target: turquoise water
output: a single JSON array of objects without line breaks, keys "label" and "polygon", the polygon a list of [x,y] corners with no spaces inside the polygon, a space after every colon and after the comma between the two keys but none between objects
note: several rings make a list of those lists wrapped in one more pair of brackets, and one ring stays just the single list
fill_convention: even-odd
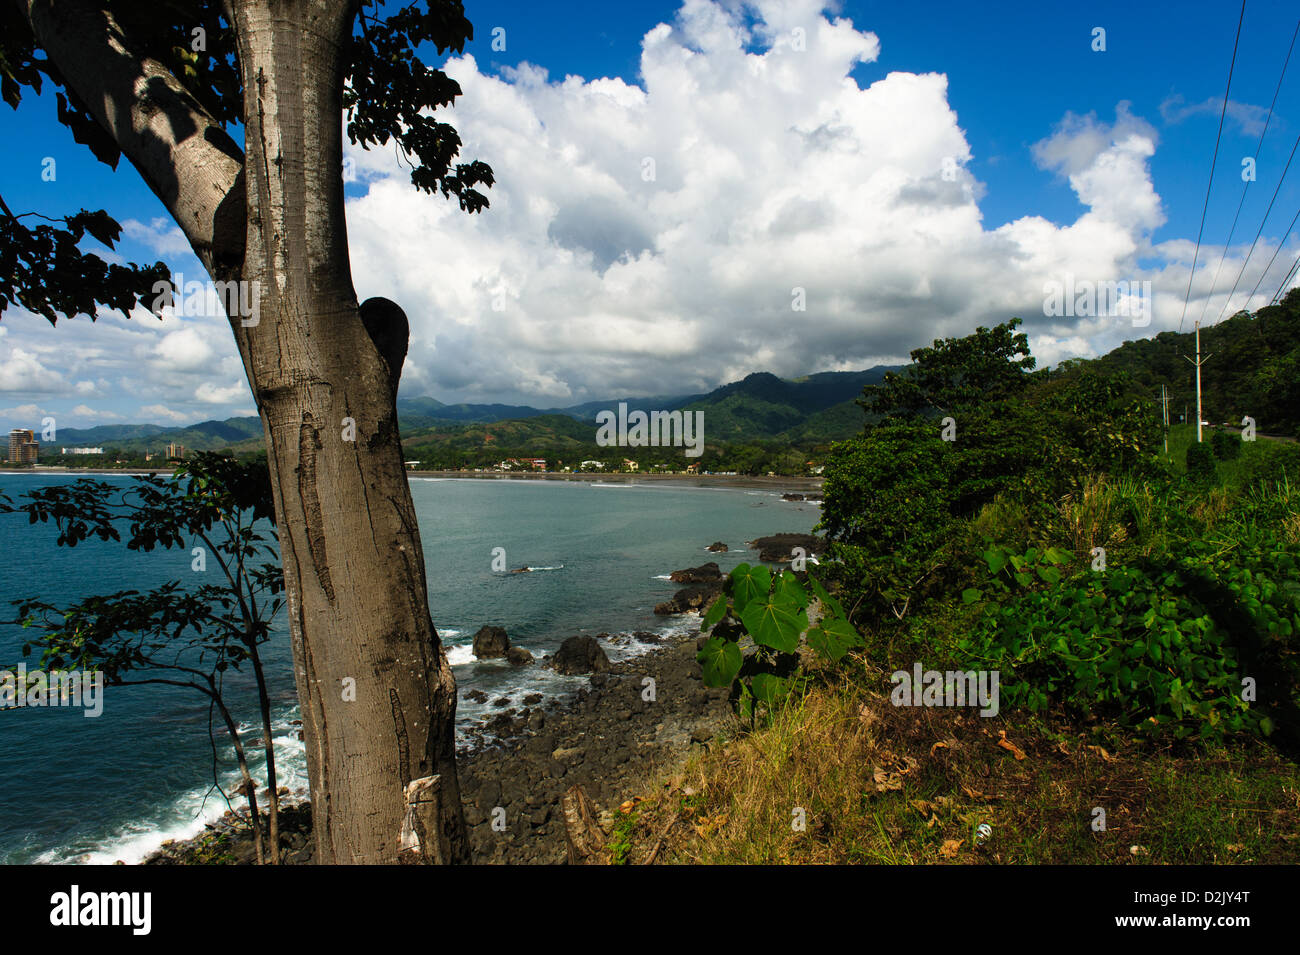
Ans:
[{"label": "turquoise water", "polygon": [[[605,632],[615,635],[606,648],[615,659],[652,650],[627,634],[639,630],[694,630],[698,617],[656,618],[652,609],[677,589],[666,578],[672,570],[716,559],[724,571],[753,556],[743,542],[769,533],[810,531],[819,514],[814,505],[784,502],[773,491],[636,484],[414,478],[411,485],[424,545],[432,615],[449,654],[461,694],[457,720],[462,728],[481,720],[503,696],[517,707],[528,692],[562,697],[585,683],[583,678],[558,676],[543,668],[474,661],[470,648],[473,633],[483,625],[505,626],[512,643],[548,655],[569,635]],[[213,784],[214,760],[206,701],[194,691],[170,687],[109,687],[101,717],[90,719],[71,707],[0,710],[0,863],[135,860],[169,837],[188,837],[228,808]],[[63,605],[80,597],[193,579],[188,551],[134,554],[120,544],[90,541],[73,548],[56,547],[52,525],[30,525],[19,515],[0,515],[0,618],[12,617],[11,600],[34,597]],[[302,790],[306,783],[284,616],[264,655],[274,704],[277,763],[281,784]],[[235,675],[227,683],[236,713],[251,729],[246,739],[260,736],[251,678]],[[14,497],[27,489],[74,480],[64,476],[0,475],[0,491]],[[218,720],[215,775],[227,786],[236,776],[233,756]],[[18,660],[24,633],[13,626],[0,626],[0,667]],[[525,575],[494,572],[494,548],[504,548],[506,568],[534,567]],[[477,688],[488,694],[488,705],[464,701],[465,691]],[[717,539],[730,545],[730,553],[709,555],[704,548]],[[253,776],[266,783],[256,763]]]}]

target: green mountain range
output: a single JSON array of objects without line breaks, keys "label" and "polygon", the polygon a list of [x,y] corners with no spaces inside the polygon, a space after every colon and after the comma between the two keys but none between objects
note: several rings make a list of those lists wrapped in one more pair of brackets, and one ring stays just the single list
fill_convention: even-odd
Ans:
[{"label": "green mountain range", "polygon": [[[820,444],[849,437],[862,427],[862,412],[854,403],[866,384],[878,382],[893,367],[879,366],[865,371],[819,373],[796,379],[783,379],[768,373],[757,373],[703,395],[636,397],[589,402],[560,409],[543,409],[522,405],[490,404],[447,404],[427,396],[398,399],[398,414],[404,442],[409,454],[431,445],[466,451],[495,447],[539,455],[594,447],[596,413],[616,409],[621,401],[631,410],[705,411],[705,437],[709,444],[762,441],[796,444]],[[103,425],[85,429],[60,429],[52,447],[80,446],[111,447],[124,452],[162,451],[172,441],[192,450],[229,449],[239,453],[261,449],[263,439],[260,418],[249,416],[171,428],[151,424]]]}]

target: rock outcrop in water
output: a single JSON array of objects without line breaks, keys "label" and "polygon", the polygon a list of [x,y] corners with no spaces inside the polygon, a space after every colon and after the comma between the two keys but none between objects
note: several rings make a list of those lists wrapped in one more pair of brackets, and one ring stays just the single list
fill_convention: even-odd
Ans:
[{"label": "rock outcrop in water", "polygon": [[586,635],[567,638],[556,652],[552,660],[552,666],[559,674],[572,675],[601,672],[610,669],[610,662],[604,651],[595,638]]},{"label": "rock outcrop in water", "polygon": [[759,559],[764,562],[783,563],[794,559],[793,549],[797,547],[802,548],[805,556],[819,556],[824,552],[825,542],[814,535],[798,533],[782,533],[759,538],[749,542],[750,548],[759,551]]},{"label": "rock outcrop in water", "polygon": [[654,611],[656,615],[671,615],[703,610],[721,590],[721,580],[715,583],[690,585],[679,590],[672,598],[655,606]]},{"label": "rock outcrop in water", "polygon": [[504,628],[489,625],[481,628],[475,635],[473,639],[473,653],[475,657],[481,660],[506,657],[510,649],[510,643],[507,633]]},{"label": "rock outcrop in water", "polygon": [[670,575],[670,580],[677,583],[686,584],[695,584],[716,582],[721,580],[722,576],[719,566],[716,562],[710,562],[697,567],[673,571]]},{"label": "rock outcrop in water", "polygon": [[526,665],[533,663],[533,657],[530,651],[520,647],[512,646],[504,628],[493,626],[484,626],[475,635],[473,641],[473,654],[479,660],[506,658],[513,665]]}]

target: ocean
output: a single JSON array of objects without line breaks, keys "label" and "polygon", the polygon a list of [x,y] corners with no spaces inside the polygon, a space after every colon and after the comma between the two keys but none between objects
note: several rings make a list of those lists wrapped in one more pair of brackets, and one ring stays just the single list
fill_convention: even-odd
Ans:
[{"label": "ocean", "polygon": [[[540,666],[514,667],[502,661],[476,661],[471,650],[472,636],[482,625],[504,626],[513,644],[549,656],[568,636],[609,632],[606,650],[613,660],[654,651],[630,635],[639,630],[664,634],[697,630],[698,616],[656,617],[652,608],[678,589],[667,579],[670,571],[715,560],[724,572],[755,556],[744,542],[770,533],[811,531],[820,514],[815,504],[782,501],[778,490],[637,483],[413,478],[411,485],[423,540],[432,615],[455,671],[460,698],[457,714],[460,733],[492,714],[502,696],[518,707],[526,694],[542,693],[548,701],[569,696],[587,680],[562,676]],[[0,711],[0,863],[136,862],[167,838],[189,838],[228,809],[213,779],[229,788],[238,775],[224,728],[214,715],[211,744],[207,701],[193,690],[164,686],[107,688],[101,716],[89,719],[75,708],[17,708]],[[0,619],[13,618],[12,600],[38,598],[60,606],[85,596],[151,588],[170,580],[194,580],[188,549],[136,554],[120,543],[87,541],[74,548],[57,547],[54,525],[29,525],[23,515],[0,515]],[[305,793],[306,777],[284,612],[263,654],[273,705],[279,783]],[[226,683],[247,742],[261,736],[251,675],[235,674]],[[1,474],[0,491],[13,498],[31,488],[76,480],[66,475]],[[0,625],[0,669],[18,661],[26,633],[13,625]],[[529,566],[529,574],[493,571],[494,548],[502,548],[507,569]],[[258,753],[249,759],[254,778],[266,784]],[[717,539],[729,545],[728,553],[712,554],[704,549]],[[475,705],[464,694],[478,688],[489,702]],[[97,478],[127,484],[126,476]]]}]

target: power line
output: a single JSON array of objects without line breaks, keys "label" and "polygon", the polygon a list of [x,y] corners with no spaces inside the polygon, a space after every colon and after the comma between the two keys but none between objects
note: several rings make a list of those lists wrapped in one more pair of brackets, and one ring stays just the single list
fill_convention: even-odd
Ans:
[{"label": "power line", "polygon": [[[1245,180],[1239,204],[1215,274],[1209,294],[1204,301],[1201,318],[1203,322],[1210,299],[1211,300],[1229,248],[1234,235],[1249,187],[1254,180],[1253,176],[1249,179]],[[1253,158],[1257,164],[1264,140],[1271,122],[1271,118],[1289,63],[1297,37],[1300,33],[1300,19],[1298,19],[1268,112],[1264,126]]]},{"label": "power line", "polygon": [[1270,302],[1270,304],[1275,304],[1280,301],[1288,284],[1300,268],[1300,255],[1298,255],[1296,261],[1284,278],[1277,291]]},{"label": "power line", "polygon": [[[1300,135],[1298,135],[1287,162],[1270,201],[1259,229],[1246,258],[1243,263],[1236,281],[1226,300],[1219,317],[1220,320],[1226,312],[1238,284],[1247,267],[1257,243],[1261,235],[1286,176],[1292,163],[1298,147],[1300,147]],[[1256,291],[1260,283],[1256,284]],[[1289,235],[1290,229],[1285,234]],[[1273,257],[1276,258],[1276,251]],[[1267,267],[1264,273],[1267,274]],[[1249,303],[1250,298],[1246,299]],[[1270,268],[1272,263],[1270,259]],[[1252,290],[1252,298],[1254,293]]]},{"label": "power line", "polygon": [[1228,77],[1215,144],[1210,175],[1203,207],[1203,211],[1192,266],[1190,271],[1183,312],[1180,318],[1180,334],[1184,322],[1200,246],[1215,172],[1222,131],[1239,42],[1242,23],[1244,19],[1245,0],[1242,2]]},{"label": "power line", "polygon": [[1278,246],[1265,269],[1261,275],[1250,295],[1248,301],[1252,298],[1262,283],[1264,278],[1268,273],[1286,241],[1286,237],[1290,235],[1297,221],[1300,220],[1300,209],[1298,209],[1290,224],[1283,234]]}]

